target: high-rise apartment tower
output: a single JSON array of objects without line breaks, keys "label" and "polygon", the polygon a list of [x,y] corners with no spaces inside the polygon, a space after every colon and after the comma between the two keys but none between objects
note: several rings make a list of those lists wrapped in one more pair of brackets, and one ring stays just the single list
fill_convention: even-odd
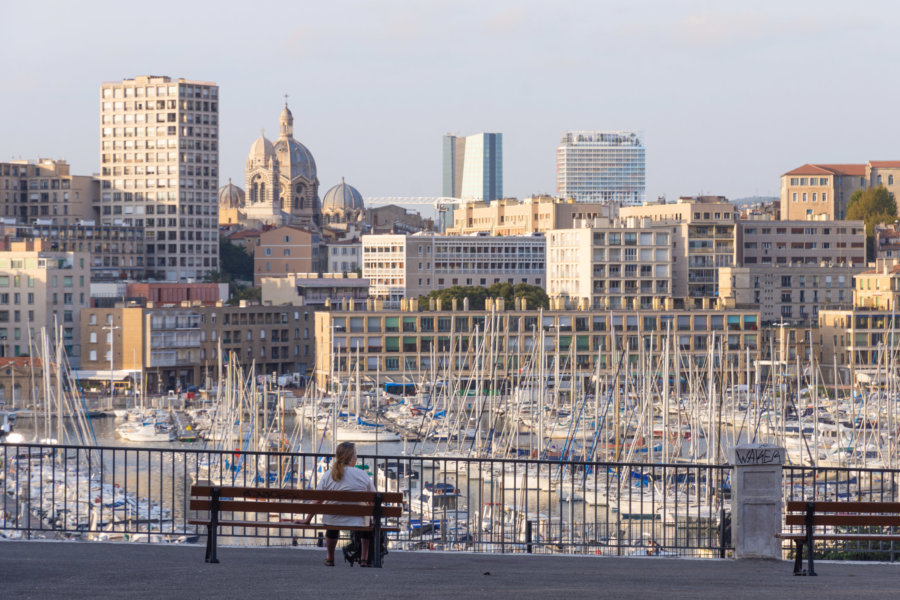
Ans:
[{"label": "high-rise apartment tower", "polygon": [[100,95],[100,133],[101,185],[99,207],[101,225],[143,225],[146,233],[147,271],[162,278],[174,281],[200,278],[218,268],[217,190],[218,186],[218,86],[212,83],[158,76],[140,76],[133,79],[102,83]]},{"label": "high-rise apartment tower", "polygon": [[571,131],[564,134],[557,149],[557,195],[564,198],[573,198],[579,202],[605,202],[623,205],[637,205],[643,202],[645,194],[645,151],[642,134],[636,132],[620,131]]}]

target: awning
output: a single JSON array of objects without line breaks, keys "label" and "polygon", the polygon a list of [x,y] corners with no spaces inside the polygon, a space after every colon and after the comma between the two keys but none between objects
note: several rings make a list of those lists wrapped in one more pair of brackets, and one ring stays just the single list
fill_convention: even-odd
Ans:
[{"label": "awning", "polygon": [[108,381],[112,379],[116,381],[121,381],[130,378],[140,379],[139,378],[141,372],[140,369],[120,369],[116,370],[74,370],[75,377],[82,380],[91,380]]}]

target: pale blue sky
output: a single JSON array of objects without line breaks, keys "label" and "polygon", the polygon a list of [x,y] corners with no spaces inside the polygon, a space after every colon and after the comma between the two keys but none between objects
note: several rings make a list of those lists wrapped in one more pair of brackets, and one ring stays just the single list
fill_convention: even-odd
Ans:
[{"label": "pale blue sky", "polygon": [[221,87],[220,179],[242,185],[245,155],[260,129],[277,138],[277,120],[286,92],[295,117],[295,137],[310,148],[317,161],[321,195],[343,176],[366,196],[439,195],[441,188],[441,135],[496,131],[504,133],[504,192],[513,196],[555,192],[555,146],[566,129],[635,129],[644,131],[647,147],[648,198],[706,193],[736,197],[778,194],[779,174],[805,162],[863,162],[870,159],[899,159],[897,105],[900,4],[893,2],[769,1],[746,2],[694,1],[432,1],[190,2],[117,2],[48,1],[7,3],[0,13],[0,36],[4,57],[0,78],[0,158],[65,157],[80,175],[98,170],[98,91],[101,83],[148,73],[214,81]]}]

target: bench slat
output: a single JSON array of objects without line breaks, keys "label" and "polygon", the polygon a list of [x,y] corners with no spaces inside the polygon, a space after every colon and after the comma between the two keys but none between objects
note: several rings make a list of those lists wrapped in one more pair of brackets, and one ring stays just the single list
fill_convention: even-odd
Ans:
[{"label": "bench slat", "polygon": [[[219,512],[314,514],[327,514],[345,516],[372,516],[374,507],[370,505],[275,502],[247,501],[221,500],[219,506]],[[203,511],[210,511],[213,503],[209,500],[194,500],[189,501],[190,510]],[[402,513],[402,506],[382,506],[382,517],[400,517]]]},{"label": "bench slat", "polygon": [[[900,502],[837,501],[813,501],[815,513],[826,512],[857,513],[900,513]],[[788,512],[801,512],[805,514],[807,507],[807,501],[788,501],[786,507]]]},{"label": "bench slat", "polygon": [[[304,524],[287,521],[251,521],[227,520],[218,522],[219,526],[255,528],[305,529],[314,530],[335,529],[359,531],[372,531],[372,526],[330,526],[322,524]],[[210,522],[209,520],[196,519],[188,520],[188,524],[208,526]],[[395,526],[388,526],[382,525],[381,530],[387,532],[399,532],[402,528]]]},{"label": "bench slat", "polygon": [[[894,516],[890,515],[840,514],[821,514],[817,513],[813,515],[813,526],[860,526],[864,527],[869,526],[887,526],[900,527],[900,515]],[[805,515],[790,514],[785,516],[785,524],[789,526],[806,526],[806,519]]]},{"label": "bench slat", "polygon": [[[227,486],[195,485],[189,490],[192,497],[211,497],[213,488],[218,486],[221,498],[248,498],[311,501],[327,501],[374,502],[375,492],[338,491],[310,490],[285,488],[270,488]],[[382,494],[382,503],[403,503],[403,494],[396,492],[377,492]]]},{"label": "bench slat", "polygon": [[[894,535],[886,534],[882,535],[876,534],[855,534],[850,533],[846,534],[826,534],[814,536],[814,541],[826,540],[837,541],[835,540],[854,541],[896,541],[900,542],[900,535]],[[776,538],[790,540],[806,540],[806,535],[802,533],[780,533],[775,535]]]}]

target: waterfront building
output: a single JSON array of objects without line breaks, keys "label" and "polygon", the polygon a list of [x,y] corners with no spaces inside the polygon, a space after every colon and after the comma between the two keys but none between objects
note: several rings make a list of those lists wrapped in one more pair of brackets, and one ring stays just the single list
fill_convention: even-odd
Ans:
[{"label": "waterfront building", "polygon": [[358,240],[347,240],[331,242],[326,244],[327,260],[327,272],[332,273],[348,273],[355,272],[361,268],[362,263],[361,259],[362,255],[362,241]]},{"label": "waterfront building", "polygon": [[488,233],[494,236],[527,235],[546,232],[555,229],[564,229],[571,228],[577,220],[614,216],[615,209],[606,203],[577,202],[546,196],[533,196],[520,201],[510,198],[484,202],[468,202],[454,208],[452,226],[445,230],[446,235],[467,235],[475,233]]},{"label": "waterfront building", "polygon": [[140,76],[133,79],[103,83],[100,90],[100,178],[99,219],[101,224],[144,227],[147,237],[147,270],[160,278],[171,280],[198,279],[219,268],[217,203],[218,173],[219,90],[217,84],[162,76]]},{"label": "waterfront building", "polygon": [[854,278],[867,267],[845,263],[806,264],[800,262],[792,264],[751,264],[740,267],[724,267],[719,269],[719,289],[720,299],[727,307],[758,308],[763,324],[786,323],[797,325],[808,325],[817,323],[820,310],[824,308],[850,305],[853,300]]},{"label": "waterfront building", "polygon": [[673,289],[673,223],[646,218],[612,219],[597,219],[580,221],[575,228],[550,230],[547,234],[547,292],[550,297],[560,297],[586,307],[619,309],[635,307],[650,308],[671,297]]},{"label": "waterfront building", "polygon": [[0,163],[0,200],[2,204],[0,219],[18,224],[42,224],[65,225],[95,218],[95,202],[99,193],[99,183],[94,177],[71,175],[69,164],[65,160],[38,159],[34,161],[13,161]]},{"label": "waterfront building", "polygon": [[41,328],[46,328],[51,343],[61,342],[74,364],[78,364],[81,348],[78,326],[79,312],[90,303],[90,279],[89,254],[82,252],[52,252],[46,249],[43,240],[28,240],[21,242],[11,242],[8,249],[0,252],[0,357],[35,356]]},{"label": "waterfront building", "polygon": [[443,139],[443,196],[471,200],[478,200],[486,202],[503,197],[503,158],[501,133],[481,133],[468,136],[445,135]]},{"label": "waterfront building", "polygon": [[857,190],[883,186],[897,197],[900,190],[900,161],[870,161],[864,164],[806,164],[781,175],[781,220],[801,220],[822,215],[825,219],[840,220],[846,218],[846,208],[852,194]]},{"label": "waterfront building", "polygon": [[557,196],[574,199],[579,202],[598,202],[625,205],[639,205],[645,200],[645,150],[642,133],[627,131],[572,131],[564,133],[557,149]]},{"label": "waterfront building", "polygon": [[496,283],[526,283],[543,287],[545,283],[545,241],[543,236],[512,236],[496,237],[479,235],[459,236],[446,236],[429,233],[419,233],[411,235],[367,235],[362,237],[362,276],[370,281],[370,295],[386,302],[388,306],[398,306],[401,299],[419,297],[437,289],[455,286],[478,286],[487,287]]},{"label": "waterfront building", "polygon": [[318,231],[305,229],[298,226],[286,225],[263,231],[260,235],[258,244],[254,249],[254,284],[258,286],[262,277],[271,277],[284,276],[290,273],[324,272],[326,268],[327,259],[321,237]]},{"label": "waterfront building", "polygon": [[311,368],[314,353],[313,318],[311,310],[301,307],[246,305],[229,306],[159,305],[152,303],[121,303],[113,307],[84,309],[81,315],[81,336],[85,341],[80,377],[109,382],[110,372],[116,380],[139,381],[143,372],[146,393],[164,393],[169,390],[183,390],[192,385],[211,386],[216,380],[220,347],[223,361],[236,360],[248,370],[254,364],[257,375],[305,373]]},{"label": "waterfront building", "polygon": [[284,305],[299,306],[324,306],[329,303],[336,304],[352,301],[364,304],[369,295],[369,281],[361,278],[355,273],[340,274],[336,273],[292,273],[283,277],[263,277],[261,281],[261,304],[276,306]]},{"label": "waterfront building", "polygon": [[556,361],[563,361],[589,389],[593,389],[592,376],[608,377],[641,369],[641,357],[663,352],[667,338],[680,354],[681,362],[701,368],[712,354],[744,381],[745,369],[759,357],[759,313],[754,310],[671,309],[574,310],[525,310],[506,308],[502,300],[484,310],[472,310],[463,303],[453,306],[435,306],[436,310],[419,310],[413,302],[413,310],[332,308],[315,313],[316,362],[315,377],[321,386],[331,377],[353,378],[358,367],[360,376],[375,383],[436,381],[475,377],[513,384],[524,368],[537,369],[542,356],[547,375],[555,372]]},{"label": "waterfront building", "polygon": [[619,211],[619,216],[626,219],[630,217],[662,222],[675,222],[672,228],[673,238],[673,297],[699,300],[718,297],[718,268],[734,265],[735,256],[735,227],[738,213],[735,207],[723,197],[719,196],[681,197],[677,202],[667,203],[663,200],[638,206],[622,206]]},{"label": "waterfront building", "polygon": [[900,258],[900,224],[896,223],[889,224],[875,225],[874,230],[874,253],[876,259],[891,259]]},{"label": "waterfront building", "polygon": [[123,280],[141,280],[147,276],[146,243],[144,227],[137,225],[99,225],[92,221],[83,220],[79,222],[46,224],[36,221],[28,226],[15,226],[16,236],[19,240],[38,238],[43,240],[43,248],[52,252],[85,252],[90,254],[90,278],[92,282]]},{"label": "waterfront building", "polygon": [[900,311],[900,259],[878,259],[875,264],[875,268],[863,271],[856,278],[854,301],[856,307],[890,311]]},{"label": "waterfront building", "polygon": [[735,229],[736,264],[745,266],[762,265],[847,265],[864,266],[866,262],[866,243],[865,226],[862,221],[840,221],[817,219],[792,221],[761,221],[739,222]]}]

